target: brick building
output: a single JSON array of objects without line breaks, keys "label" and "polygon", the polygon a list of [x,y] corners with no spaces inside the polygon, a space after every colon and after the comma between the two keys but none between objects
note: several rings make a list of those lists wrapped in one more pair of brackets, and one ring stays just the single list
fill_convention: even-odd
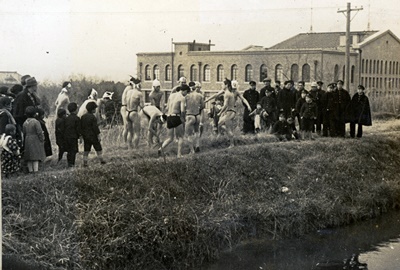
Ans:
[{"label": "brick building", "polygon": [[[211,51],[212,43],[183,42],[175,42],[173,52],[137,53],[138,76],[142,79],[142,87],[150,90],[152,82],[155,78],[159,79],[163,89],[170,89],[176,84],[179,77],[184,76],[190,81],[200,81],[204,91],[219,90],[225,77],[238,80],[241,90],[247,89],[249,80],[258,82],[257,89],[262,88],[262,80],[267,77],[272,79],[273,83],[277,80],[283,81],[291,79],[295,81],[304,80],[307,88],[312,81],[322,80],[327,83],[340,79],[344,80],[345,68],[345,32],[329,32],[325,33],[301,33],[269,48],[251,45],[242,50],[234,51]],[[363,84],[367,89],[377,91],[398,89],[400,76],[399,64],[400,60],[400,39],[389,30],[380,32],[376,31],[367,31],[351,32],[352,46],[350,52],[350,90],[354,92],[358,84]]]}]

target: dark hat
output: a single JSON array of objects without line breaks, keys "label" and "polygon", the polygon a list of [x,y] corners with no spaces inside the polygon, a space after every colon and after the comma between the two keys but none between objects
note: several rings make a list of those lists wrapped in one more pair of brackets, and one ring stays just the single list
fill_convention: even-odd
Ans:
[{"label": "dark hat", "polygon": [[58,108],[57,115],[57,116],[61,118],[62,117],[67,113],[65,109],[61,108],[59,110]]},{"label": "dark hat", "polygon": [[64,83],[63,81],[62,88],[63,88],[67,87],[69,83],[70,85],[70,82],[69,81],[65,81]]},{"label": "dark hat", "polygon": [[336,87],[336,83],[331,83],[327,85],[329,86],[327,87],[334,87],[332,88]]},{"label": "dark hat", "polygon": [[366,90],[364,89],[366,88],[362,85],[358,85],[358,89]]},{"label": "dark hat", "polygon": [[284,85],[287,85],[289,83],[294,84],[292,82],[294,81],[289,80],[287,81],[286,82],[285,80]]},{"label": "dark hat", "polygon": [[137,79],[132,76],[131,77],[129,81],[130,82],[132,82],[134,84],[138,84],[142,81],[139,79]]},{"label": "dark hat", "polygon": [[6,86],[1,86],[0,89],[0,94],[6,95],[8,91],[8,87]]},{"label": "dark hat", "polygon": [[196,85],[195,82],[191,81],[191,83],[190,81],[188,85],[190,86],[188,87],[192,87]]},{"label": "dark hat", "polygon": [[304,85],[305,85],[305,82],[303,81],[298,81],[298,85],[300,83]]},{"label": "dark hat", "polygon": [[76,103],[74,102],[72,102],[68,104],[67,108],[70,113],[74,112],[76,111],[78,107]]},{"label": "dark hat", "polygon": [[321,85],[325,84],[321,81],[317,81],[317,84],[321,86]]},{"label": "dark hat", "polygon": [[9,97],[3,96],[1,97],[0,98],[0,108],[5,108],[5,107],[10,105],[11,103],[11,99]]},{"label": "dark hat", "polygon": [[16,84],[14,85],[9,89],[11,93],[14,93],[12,94],[16,95],[22,91],[23,91],[23,86],[20,84]]},{"label": "dark hat", "polygon": [[21,78],[21,83],[23,86],[26,85],[26,80],[32,76],[28,75],[23,75]]},{"label": "dark hat", "polygon": [[314,97],[310,96],[312,95],[308,93],[306,96],[307,97],[312,99]]},{"label": "dark hat", "polygon": [[37,82],[35,78],[36,77],[28,77],[30,78],[26,79],[26,87],[38,86],[37,85],[38,83]]},{"label": "dark hat", "polygon": [[251,81],[250,80],[249,85],[256,85],[256,82],[255,81]]},{"label": "dark hat", "polygon": [[273,88],[267,88],[266,90],[267,92],[271,92],[271,93],[275,91]]},{"label": "dark hat", "polygon": [[265,78],[264,77],[263,82],[271,82],[271,79],[269,78]]},{"label": "dark hat", "polygon": [[337,83],[345,84],[344,83],[344,81],[342,80],[338,80]]},{"label": "dark hat", "polygon": [[310,93],[305,89],[303,89],[302,91],[301,89],[301,94],[305,93],[306,94]]},{"label": "dark hat", "polygon": [[276,79],[275,84],[279,84],[280,86],[281,82],[282,81],[277,80]]},{"label": "dark hat", "polygon": [[187,85],[185,84],[179,87],[180,89],[180,91],[190,91],[190,87]]},{"label": "dark hat", "polygon": [[279,116],[280,117],[282,117],[286,119],[285,114],[284,113],[280,113]]},{"label": "dark hat", "polygon": [[37,112],[36,108],[32,106],[27,106],[29,107],[26,107],[25,111],[25,115],[28,117],[33,117],[36,113]]},{"label": "dark hat", "polygon": [[91,101],[89,102],[88,102],[86,106],[86,110],[89,112],[97,108],[98,107],[96,103],[97,102]]}]

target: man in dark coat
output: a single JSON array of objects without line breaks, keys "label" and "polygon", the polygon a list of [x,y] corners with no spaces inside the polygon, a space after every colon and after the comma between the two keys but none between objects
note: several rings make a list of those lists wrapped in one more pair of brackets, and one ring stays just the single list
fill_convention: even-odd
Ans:
[{"label": "man in dark coat", "polygon": [[336,85],[335,83],[331,83],[327,85],[327,90],[323,95],[321,99],[322,109],[322,115],[323,113],[322,120],[322,126],[323,124],[322,132],[322,136],[326,137],[330,135],[332,133],[330,120],[330,116],[331,110],[329,106],[331,104],[330,101],[332,97],[332,93]]},{"label": "man in dark coat", "polygon": [[325,93],[325,91],[321,88],[323,83],[321,81],[317,82],[313,82],[311,83],[311,87],[310,94],[317,106],[318,111],[317,112],[317,118],[315,122],[315,130],[319,136],[321,134],[323,119],[323,112],[326,108],[323,107],[323,103],[322,100]]},{"label": "man in dark coat", "polygon": [[277,97],[277,101],[278,111],[284,115],[286,119],[291,116],[292,116],[292,110],[294,113],[296,102],[295,97],[296,99],[296,97],[295,93],[291,90],[292,86],[292,85],[291,81],[286,81],[284,85],[286,86],[281,90],[279,92]]},{"label": "man in dark coat", "polygon": [[271,85],[271,79],[267,78],[266,77],[263,81],[265,85],[260,91],[260,100],[264,97],[266,96],[266,91],[272,91],[273,93],[274,89]]},{"label": "man in dark coat", "polygon": [[345,137],[345,130],[346,116],[347,108],[349,104],[351,99],[349,93],[343,87],[344,82],[341,80],[337,80],[337,90],[332,92],[332,97],[329,102],[328,106],[330,107],[331,126],[332,136]]},{"label": "man in dark coat", "polygon": [[259,101],[259,94],[256,90],[256,82],[254,81],[250,81],[249,84],[250,84],[250,88],[244,92],[243,96],[248,102],[251,108],[250,112],[246,106],[244,107],[243,120],[244,121],[243,126],[243,133],[245,134],[250,133],[254,133],[255,131],[254,123],[253,119],[249,115],[251,111],[255,110],[256,106]]},{"label": "man in dark coat", "polygon": [[370,106],[368,97],[365,95],[364,91],[365,89],[363,85],[359,85],[357,92],[353,97],[350,103],[349,109],[350,131],[350,135],[353,139],[355,136],[355,125],[358,124],[357,134],[357,138],[361,138],[363,133],[362,126],[371,126],[372,122]]},{"label": "man in dark coat", "polygon": [[15,102],[15,112],[14,117],[18,125],[20,126],[24,123],[27,118],[25,115],[25,110],[28,106],[32,106],[36,108],[40,105],[40,101],[37,95],[37,82],[35,78],[33,77],[29,77],[26,81],[26,85],[24,90],[19,94],[14,102]]},{"label": "man in dark coat", "polygon": [[277,120],[277,107],[276,100],[273,96],[274,90],[272,87],[266,90],[266,94],[267,95],[262,98],[261,97],[260,103],[262,107],[265,111],[263,118],[265,121],[265,128],[268,129],[272,129],[272,128],[274,124]]}]

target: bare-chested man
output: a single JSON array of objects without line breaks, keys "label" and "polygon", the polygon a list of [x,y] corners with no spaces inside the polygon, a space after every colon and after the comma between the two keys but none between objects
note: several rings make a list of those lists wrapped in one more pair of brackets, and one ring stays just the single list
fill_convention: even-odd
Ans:
[{"label": "bare-chested man", "polygon": [[[202,122],[202,114],[204,107],[204,100],[203,95],[195,91],[195,86],[186,97],[186,112],[185,133],[190,146],[190,153],[199,152],[200,150],[200,125]],[[190,87],[190,82],[189,85]]]},{"label": "bare-chested man", "polygon": [[161,84],[159,80],[155,79],[152,84],[152,88],[153,88],[149,95],[151,105],[157,106],[156,107],[163,112],[165,103],[163,96],[164,98],[164,94],[161,90]]},{"label": "bare-chested man", "polygon": [[182,157],[181,150],[183,142],[184,130],[184,126],[183,124],[185,120],[186,101],[185,97],[189,91],[189,87],[183,84],[177,92],[170,95],[168,100],[167,107],[167,134],[168,138],[164,141],[158,152],[159,157],[163,154],[163,150],[174,140],[174,134],[178,140],[178,150],[177,156],[178,158]]},{"label": "bare-chested man", "polygon": [[129,83],[130,83],[125,89],[123,93],[121,103],[122,101],[121,113],[124,125],[123,136],[125,142],[127,142],[130,148],[137,148],[139,143],[140,133],[140,120],[138,112],[144,107],[144,99],[143,94],[141,91],[140,80],[132,77]]},{"label": "bare-chested man", "polygon": [[[205,102],[224,94],[224,104],[219,113],[220,118],[218,123],[218,127],[223,131],[225,131],[228,136],[230,140],[230,148],[235,146],[234,145],[233,121],[236,115],[236,103],[238,96],[245,105],[246,105],[249,110],[251,110],[250,104],[248,102],[237,90],[236,88],[232,88],[233,83],[229,80],[225,78],[224,85],[224,89],[209,98]],[[235,81],[234,83],[236,86],[237,84]]]},{"label": "bare-chested man", "polygon": [[139,114],[142,119],[146,119],[148,122],[148,146],[152,146],[153,142],[153,138],[157,139],[155,140],[158,145],[160,142],[160,138],[159,138],[162,126],[166,121],[167,117],[167,116],[160,111],[156,106],[151,105],[149,106],[145,106],[141,111]]},{"label": "bare-chested man", "polygon": [[182,86],[186,85],[187,87],[187,81],[185,77],[181,77],[180,79],[179,77],[178,84],[178,85],[174,87],[171,91],[171,95],[173,93],[179,92]]}]

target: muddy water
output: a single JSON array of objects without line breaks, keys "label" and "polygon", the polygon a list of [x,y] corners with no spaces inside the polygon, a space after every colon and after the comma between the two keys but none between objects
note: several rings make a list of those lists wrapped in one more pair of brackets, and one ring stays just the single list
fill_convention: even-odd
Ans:
[{"label": "muddy water", "polygon": [[246,244],[242,245],[234,250],[223,254],[218,262],[203,269],[212,270],[233,270],[258,269],[279,270],[326,269],[324,268],[318,268],[316,264],[327,266],[338,266],[328,269],[343,269],[343,260],[349,258],[354,254],[359,254],[359,262],[368,264],[368,270],[393,270],[400,269],[400,211],[388,213],[377,219],[361,222],[344,228],[320,230],[309,234],[303,237],[289,240],[259,240]]}]

